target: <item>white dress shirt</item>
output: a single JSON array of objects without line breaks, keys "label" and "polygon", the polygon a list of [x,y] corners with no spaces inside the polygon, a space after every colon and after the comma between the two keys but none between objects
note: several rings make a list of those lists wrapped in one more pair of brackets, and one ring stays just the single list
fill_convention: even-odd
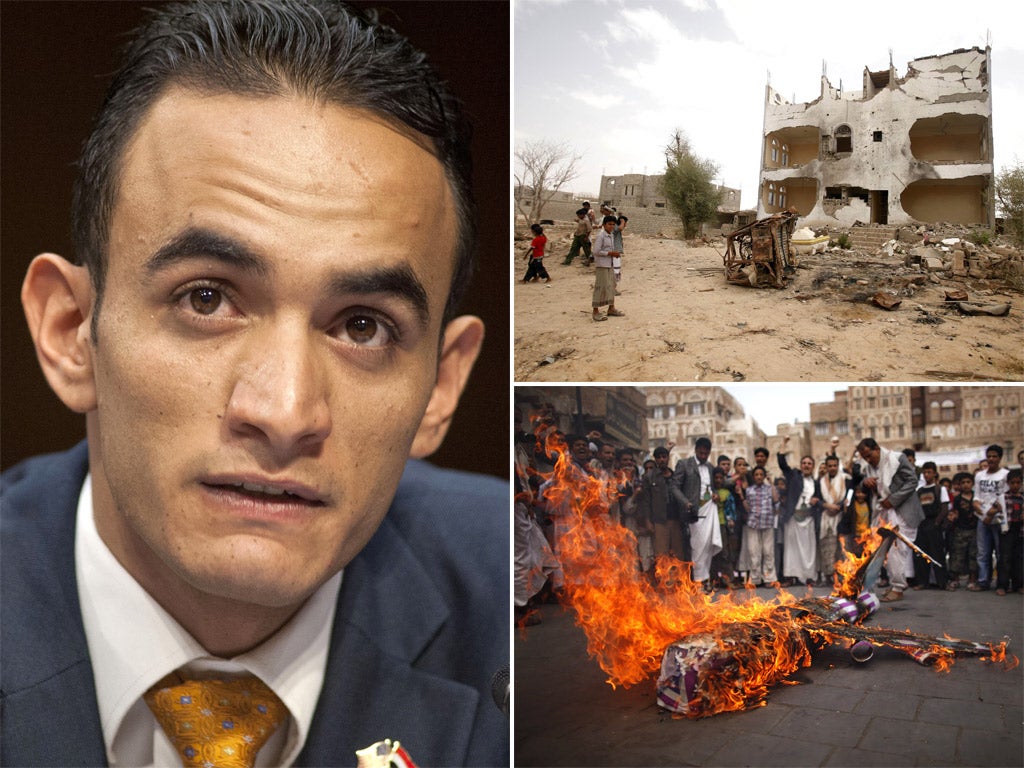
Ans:
[{"label": "white dress shirt", "polygon": [[79,499],[75,547],[76,576],[83,621],[94,675],[98,706],[108,760],[111,766],[180,766],[182,762],[141,696],[168,673],[181,669],[186,676],[255,674],[283,700],[290,714],[257,756],[256,766],[292,765],[305,743],[324,678],[332,625],[342,574],[335,575],[313,594],[285,626],[255,649],[231,659],[214,658],[131,577],[99,537],[93,515],[91,476],[87,476]]}]

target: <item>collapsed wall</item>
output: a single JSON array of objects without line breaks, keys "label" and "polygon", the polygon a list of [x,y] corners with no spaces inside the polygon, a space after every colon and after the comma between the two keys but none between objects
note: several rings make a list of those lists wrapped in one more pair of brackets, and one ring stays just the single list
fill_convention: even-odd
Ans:
[{"label": "collapsed wall", "polygon": [[836,88],[822,75],[820,97],[809,103],[790,103],[768,84],[766,90],[758,211],[760,218],[792,207],[801,216],[800,225],[852,225],[857,222],[893,225],[937,221],[992,227],[994,220],[990,70],[990,47],[965,49],[912,60],[904,77],[899,79],[893,66],[875,73],[865,67],[861,92],[846,92]]}]

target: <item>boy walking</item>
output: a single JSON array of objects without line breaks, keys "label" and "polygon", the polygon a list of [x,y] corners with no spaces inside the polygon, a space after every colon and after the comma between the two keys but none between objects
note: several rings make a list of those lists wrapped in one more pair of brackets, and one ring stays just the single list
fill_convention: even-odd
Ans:
[{"label": "boy walking", "polygon": [[590,238],[590,233],[591,229],[590,222],[587,216],[588,212],[586,208],[576,210],[577,222],[573,240],[569,251],[563,263],[565,265],[570,265],[574,258],[578,257],[581,247],[587,264],[592,257]]},{"label": "boy walking", "polygon": [[529,263],[527,272],[522,282],[530,282],[542,277],[546,283],[550,283],[550,277],[543,264],[544,253],[547,239],[544,235],[543,228],[538,224],[534,224],[530,226],[534,237],[525,255],[526,259]]}]

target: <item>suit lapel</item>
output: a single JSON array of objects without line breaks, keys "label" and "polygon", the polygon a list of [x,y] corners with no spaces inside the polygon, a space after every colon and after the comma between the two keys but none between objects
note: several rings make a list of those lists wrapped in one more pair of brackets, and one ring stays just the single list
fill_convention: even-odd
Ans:
[{"label": "suit lapel", "polygon": [[355,765],[355,751],[385,738],[398,739],[419,764],[455,765],[464,763],[479,699],[476,689],[428,672],[431,646],[443,632],[449,609],[412,550],[388,518],[362,553],[346,568],[332,636],[332,646],[324,685],[307,742],[298,765]]}]

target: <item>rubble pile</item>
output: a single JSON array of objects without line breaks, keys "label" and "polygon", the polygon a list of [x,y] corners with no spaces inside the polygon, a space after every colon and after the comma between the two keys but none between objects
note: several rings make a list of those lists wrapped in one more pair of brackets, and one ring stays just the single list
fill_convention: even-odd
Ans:
[{"label": "rubble pile", "polygon": [[[902,300],[928,287],[944,295],[944,307],[966,315],[983,314],[1000,316],[1010,313],[1010,303],[1005,300],[1009,293],[1024,293],[1024,253],[1002,237],[992,238],[988,232],[960,225],[937,224],[894,228],[896,235],[872,251],[838,247],[836,242],[849,240],[841,230],[816,232],[832,236],[831,246],[824,253],[799,259],[799,267],[813,271],[810,282],[810,291],[831,293],[838,299],[856,302],[868,302],[889,311],[898,309]],[[793,286],[797,293],[807,289],[804,280]],[[925,321],[942,322],[938,317],[926,313]]]}]

